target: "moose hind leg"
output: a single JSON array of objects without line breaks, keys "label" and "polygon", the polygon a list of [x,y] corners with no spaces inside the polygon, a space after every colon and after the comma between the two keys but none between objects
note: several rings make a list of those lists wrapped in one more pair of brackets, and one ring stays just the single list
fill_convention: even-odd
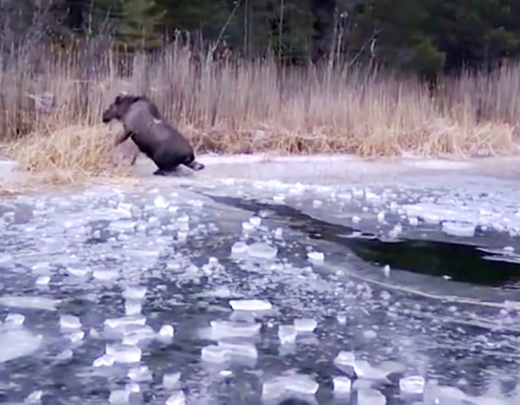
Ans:
[{"label": "moose hind leg", "polygon": [[168,175],[168,172],[165,171],[161,169],[157,169],[154,173],[153,171],[153,175],[158,176],[164,176]]},{"label": "moose hind leg", "polygon": [[198,171],[204,169],[205,167],[204,165],[196,161],[195,158],[194,154],[191,154],[188,158],[184,160],[183,164],[189,168],[195,171]]},{"label": "moose hind leg", "polygon": [[167,175],[172,172],[176,171],[177,167],[183,162],[177,157],[172,155],[166,151],[160,151],[160,150],[153,154],[153,162],[157,165],[158,169],[153,175]]}]

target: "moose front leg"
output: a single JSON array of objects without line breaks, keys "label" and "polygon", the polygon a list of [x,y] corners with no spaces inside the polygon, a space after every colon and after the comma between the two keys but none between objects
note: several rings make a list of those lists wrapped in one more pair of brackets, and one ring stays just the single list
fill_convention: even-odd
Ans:
[{"label": "moose front leg", "polygon": [[125,141],[133,135],[134,134],[130,131],[128,131],[124,130],[121,134],[116,137],[114,144],[116,147]]}]

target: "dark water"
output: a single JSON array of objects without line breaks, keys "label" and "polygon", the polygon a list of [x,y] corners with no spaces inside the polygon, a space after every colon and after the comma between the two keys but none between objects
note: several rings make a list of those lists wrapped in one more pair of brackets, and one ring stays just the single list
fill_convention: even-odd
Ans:
[{"label": "dark water", "polygon": [[[13,313],[25,316],[23,327],[5,321],[0,332],[1,357],[25,337],[20,331],[41,337],[41,343],[23,355],[0,363],[0,401],[20,403],[40,389],[42,404],[108,403],[114,392],[138,384],[140,392],[131,398],[141,403],[160,404],[182,389],[188,404],[262,404],[262,384],[279,375],[305,375],[320,385],[315,397],[305,399],[310,403],[369,404],[356,393],[371,387],[384,395],[387,404],[410,404],[418,398],[408,399],[399,396],[399,378],[418,374],[443,386],[457,387],[469,396],[499,398],[511,405],[520,399],[517,387],[520,323],[515,307],[498,305],[515,297],[518,264],[485,258],[491,254],[480,250],[489,233],[469,239],[471,243],[402,237],[389,242],[379,233],[313,216],[290,204],[270,204],[246,197],[212,197],[202,189],[118,193],[111,190],[90,191],[82,194],[7,200],[1,203],[0,246],[1,320]],[[242,358],[218,364],[201,361],[201,349],[218,342],[210,333],[210,322],[234,319],[229,299],[258,299],[272,303],[274,311],[256,317],[262,325],[259,334],[238,341],[254,343],[258,358]],[[125,317],[125,307],[129,302],[143,306],[132,317],[142,317],[146,324],[138,323],[140,358],[137,363],[94,367],[95,361],[105,354],[106,345],[122,341],[107,333],[105,320]],[[386,381],[368,381],[338,368],[333,361],[340,351],[352,352],[378,369],[395,364]],[[310,317],[318,323],[313,333],[297,337],[294,347],[281,347],[277,332],[279,326]],[[245,253],[231,254],[237,242],[276,247],[276,257],[261,257]],[[348,399],[339,400],[333,396],[333,378],[351,376],[356,388]],[[59,328],[64,315],[79,317],[81,328],[67,331]],[[172,341],[157,339],[157,332],[166,324],[176,329]],[[130,378],[128,371],[146,366],[149,374],[143,382]],[[311,263],[305,256],[310,249],[326,253],[324,263]],[[174,388],[163,385],[163,376],[181,372],[180,383]],[[252,228],[242,226],[254,215],[262,218],[260,225]],[[143,288],[144,298],[124,298],[138,287]],[[441,291],[460,298],[471,292],[471,300],[442,298]],[[382,266],[389,264],[392,270],[389,278],[383,274]]]},{"label": "dark water", "polygon": [[[263,210],[268,210],[276,214],[271,218],[280,220],[284,225],[307,235],[311,238],[332,242],[352,251],[355,255],[365,261],[379,265],[387,264],[392,267],[411,272],[436,276],[449,276],[453,281],[468,282],[474,284],[493,287],[516,288],[517,283],[520,279],[520,262],[516,263],[500,260],[500,255],[487,253],[478,243],[478,237],[484,234],[481,230],[470,243],[459,243],[452,241],[421,240],[405,238],[395,241],[383,241],[377,234],[369,233],[349,226],[331,223],[310,216],[292,207],[284,205],[271,205],[252,200],[248,200],[229,197],[212,197],[216,202],[247,210],[253,213],[257,213]],[[357,238],[349,238],[344,235],[351,235],[356,232],[360,234]],[[494,258],[499,260],[489,260]]]}]

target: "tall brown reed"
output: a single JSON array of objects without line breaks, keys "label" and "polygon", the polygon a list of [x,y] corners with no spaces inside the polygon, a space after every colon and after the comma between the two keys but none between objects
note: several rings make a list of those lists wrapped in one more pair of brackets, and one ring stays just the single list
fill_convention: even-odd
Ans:
[{"label": "tall brown reed", "polygon": [[[28,134],[33,135],[12,145],[11,151],[26,167],[41,170],[50,165],[64,169],[78,162],[78,154],[86,157],[80,165],[87,172],[99,167],[99,159],[105,159],[109,147],[101,145],[110,136],[99,133],[101,112],[119,91],[148,94],[160,108],[191,140],[199,151],[210,150],[227,153],[269,151],[280,153],[332,153],[345,152],[368,156],[396,155],[407,152],[423,155],[463,154],[480,155],[514,152],[518,141],[520,104],[517,97],[520,89],[520,65],[508,65],[493,74],[466,74],[458,79],[445,79],[433,93],[414,78],[402,78],[375,70],[330,68],[319,72],[313,68],[280,68],[272,60],[252,61],[211,61],[208,55],[193,55],[189,48],[175,44],[152,56],[136,55],[126,59],[97,42],[72,49],[35,49],[4,58],[0,75],[0,138],[6,141]],[[43,97],[44,92],[55,97],[52,107]],[[101,144],[86,140],[93,131]],[[52,147],[42,147],[45,142],[52,143]],[[71,144],[78,150],[71,153]]]}]

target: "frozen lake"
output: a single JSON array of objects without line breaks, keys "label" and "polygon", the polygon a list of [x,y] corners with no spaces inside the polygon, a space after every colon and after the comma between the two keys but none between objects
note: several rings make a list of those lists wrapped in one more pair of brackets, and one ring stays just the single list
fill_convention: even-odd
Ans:
[{"label": "frozen lake", "polygon": [[[389,173],[381,163],[375,170],[365,166],[341,172],[332,160],[315,170],[307,164],[268,163],[245,168],[238,164],[208,166],[204,175],[150,179],[146,188],[102,187],[9,197],[0,199],[0,402],[58,404],[279,404],[288,398],[302,398],[302,404],[413,405],[518,404],[520,400],[519,374],[520,342],[520,256],[520,190],[514,177],[490,165],[485,173],[477,173],[469,166],[409,165]],[[146,164],[135,169],[148,177]]]}]

